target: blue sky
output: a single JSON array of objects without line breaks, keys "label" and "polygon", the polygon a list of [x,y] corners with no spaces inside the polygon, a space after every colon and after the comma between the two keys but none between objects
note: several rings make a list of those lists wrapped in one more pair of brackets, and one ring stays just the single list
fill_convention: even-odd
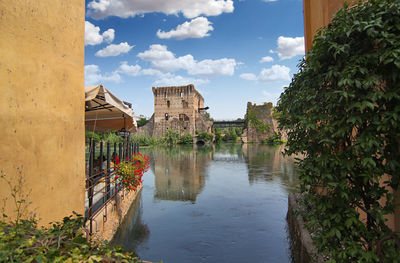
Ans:
[{"label": "blue sky", "polygon": [[150,117],[154,109],[154,103],[151,87],[194,84],[205,99],[205,105],[210,107],[209,111],[212,117],[218,120],[243,118],[248,101],[259,104],[267,101],[275,104],[284,87],[288,85],[293,74],[297,72],[297,64],[304,54],[304,44],[303,11],[302,0],[145,0],[86,0],[85,43],[85,85],[93,85],[102,84],[122,99],[132,103],[135,114]]}]

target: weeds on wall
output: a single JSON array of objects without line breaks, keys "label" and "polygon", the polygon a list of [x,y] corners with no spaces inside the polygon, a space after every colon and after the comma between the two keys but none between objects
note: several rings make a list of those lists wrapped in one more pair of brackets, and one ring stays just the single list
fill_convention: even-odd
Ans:
[{"label": "weeds on wall", "polygon": [[299,161],[299,172],[306,211],[303,216],[308,226],[313,232],[316,246],[329,258],[328,262],[400,262],[400,236],[388,227],[386,216],[393,214],[395,207],[399,205],[392,190],[398,190],[400,182],[400,14],[400,0],[370,0],[352,8],[346,6],[335,15],[331,24],[316,35],[313,48],[299,66],[299,73],[295,74],[291,84],[282,94],[278,105],[280,126],[288,131],[287,154],[301,153],[305,158]]}]

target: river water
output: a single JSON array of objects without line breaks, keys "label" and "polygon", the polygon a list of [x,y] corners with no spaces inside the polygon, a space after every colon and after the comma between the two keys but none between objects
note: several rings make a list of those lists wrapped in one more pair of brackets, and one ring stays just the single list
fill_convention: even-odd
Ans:
[{"label": "river water", "polygon": [[281,156],[282,147],[273,147],[250,144],[223,144],[218,146],[159,148],[142,148],[141,152],[150,156],[150,170],[144,176],[144,186],[139,197],[133,205],[112,242],[122,246],[127,250],[136,252],[142,259],[154,262],[163,261],[164,263],[233,262],[250,263],[279,262],[292,262],[286,219],[288,193],[298,191],[298,182],[293,158]]}]

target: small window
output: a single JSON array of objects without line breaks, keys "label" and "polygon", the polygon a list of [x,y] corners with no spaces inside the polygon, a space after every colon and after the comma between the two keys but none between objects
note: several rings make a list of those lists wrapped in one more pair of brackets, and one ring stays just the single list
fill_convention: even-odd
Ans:
[{"label": "small window", "polygon": [[167,98],[167,92],[164,93],[164,98]]},{"label": "small window", "polygon": [[169,118],[169,117],[168,113],[165,113],[165,120],[168,120]]},{"label": "small window", "polygon": [[183,92],[181,90],[180,95],[181,99],[183,96]]},{"label": "small window", "polygon": [[168,99],[167,104],[168,109],[170,106],[170,101]]}]

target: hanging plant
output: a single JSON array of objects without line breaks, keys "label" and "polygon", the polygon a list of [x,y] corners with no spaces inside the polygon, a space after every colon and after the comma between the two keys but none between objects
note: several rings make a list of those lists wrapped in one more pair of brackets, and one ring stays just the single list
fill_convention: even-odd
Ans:
[{"label": "hanging plant", "polygon": [[148,171],[149,167],[149,156],[142,155],[141,153],[137,153],[132,155],[131,160],[128,159],[122,162],[115,167],[116,178],[123,187],[125,189],[129,191],[136,190],[139,185],[143,182],[142,178],[144,173]]}]

